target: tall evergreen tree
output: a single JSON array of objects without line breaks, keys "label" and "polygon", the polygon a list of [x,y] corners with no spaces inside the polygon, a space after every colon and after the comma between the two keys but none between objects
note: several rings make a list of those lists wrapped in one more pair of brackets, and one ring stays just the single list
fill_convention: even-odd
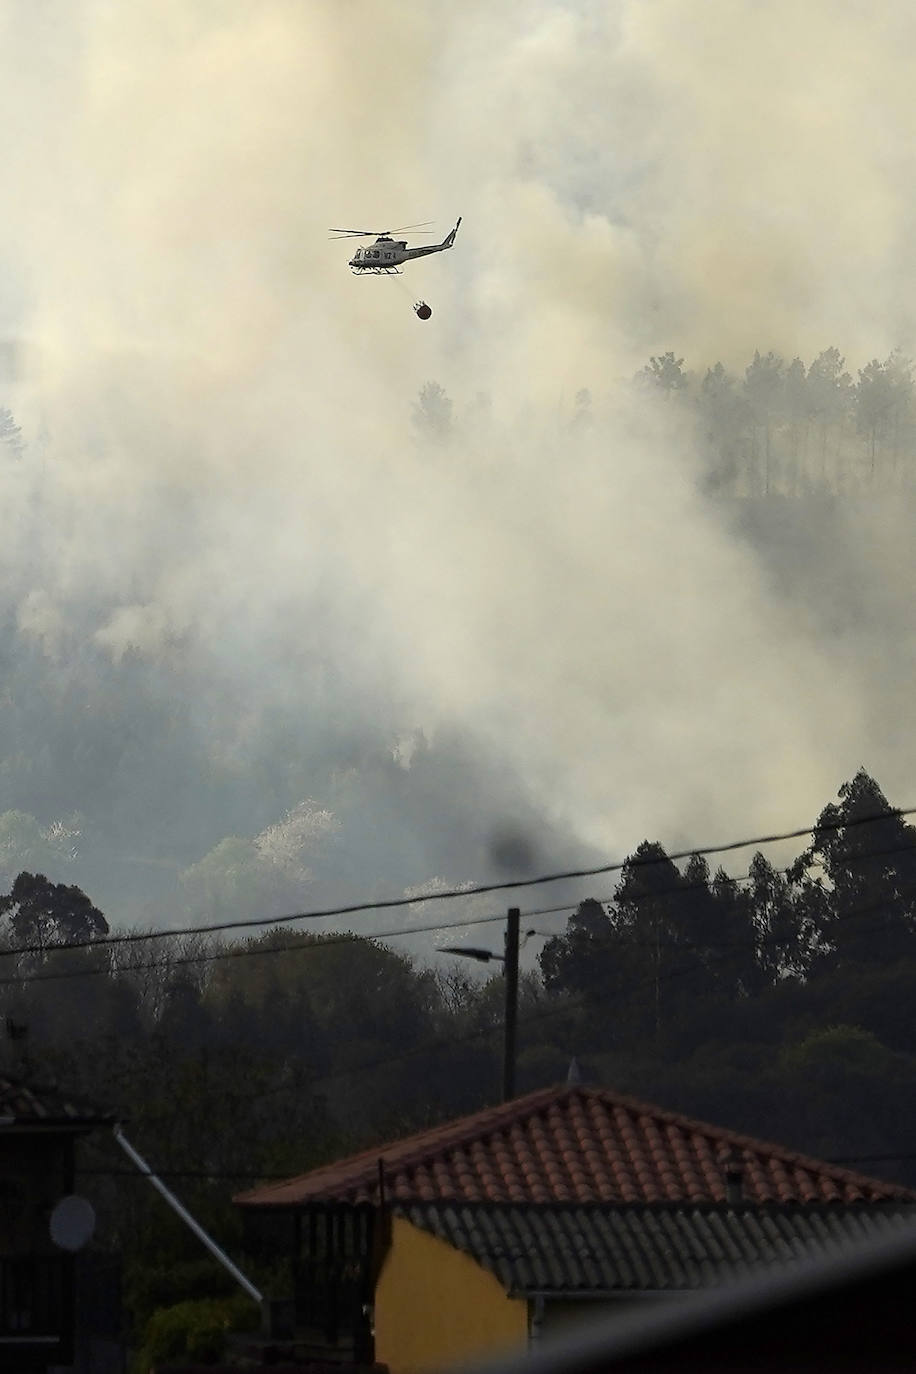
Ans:
[{"label": "tall evergreen tree", "polygon": [[93,939],[108,934],[109,927],[103,915],[78,886],[51,883],[44,875],[21,872],[16,878],[9,893],[0,897],[0,915],[6,916],[6,923],[13,942],[18,945],[38,946],[44,949]]},{"label": "tall evergreen tree", "polygon": [[810,410],[819,430],[819,455],[817,479],[824,487],[827,482],[827,457],[830,435],[838,432],[852,404],[853,389],[851,376],[845,369],[845,359],[836,348],[832,347],[821,352],[810,365],[806,380]]},{"label": "tall evergreen tree", "polygon": [[711,485],[715,487],[734,487],[748,440],[750,413],[746,399],[736,386],[735,378],[728,373],[720,361],[708,369],[700,387],[697,404],[701,425],[712,455]]},{"label": "tall evergreen tree", "polygon": [[[863,964],[890,964],[899,959],[916,958],[916,830],[893,812],[878,783],[862,768],[839,789],[839,802],[823,808],[811,843],[793,866],[791,878],[798,883],[807,877],[810,889],[820,888],[824,897],[817,915],[818,935],[822,948],[816,968],[854,967]],[[815,864],[822,865],[825,882],[809,873]]]},{"label": "tall evergreen tree", "polygon": [[756,350],[754,358],[746,370],[744,390],[752,413],[755,430],[763,430],[764,439],[762,491],[764,495],[769,494],[772,480],[772,431],[782,411],[784,389],[783,360],[771,351],[763,356]]},{"label": "tall evergreen tree", "polygon": [[21,456],[24,446],[20,428],[16,423],[10,410],[4,407],[0,407],[0,442],[5,448],[8,454],[16,458]]},{"label": "tall evergreen tree", "polygon": [[428,381],[421,389],[417,401],[413,407],[412,417],[414,426],[418,434],[423,438],[441,441],[447,439],[452,432],[453,422],[453,408],[451,400],[442,386],[434,381]]},{"label": "tall evergreen tree", "polygon": [[810,963],[810,945],[813,935],[810,923],[803,918],[808,906],[804,901],[796,903],[794,890],[783,873],[775,869],[762,853],[757,852],[751,861],[749,897],[756,940],[758,965],[765,986],[774,986],[783,978],[789,976],[804,977]]},{"label": "tall evergreen tree", "polygon": [[673,351],[669,351],[662,355],[651,357],[648,364],[641,371],[640,378],[649,385],[661,391],[669,399],[676,393],[686,389],[688,380],[683,370],[684,358],[676,358]]},{"label": "tall evergreen tree", "polygon": [[789,482],[792,493],[796,493],[806,466],[807,444],[810,413],[810,405],[805,368],[800,358],[794,357],[785,374],[785,410],[789,425],[789,459],[790,465]]},{"label": "tall evergreen tree", "polygon": [[893,382],[884,364],[873,358],[858,374],[858,383],[855,390],[856,404],[856,426],[865,439],[870,478],[874,480],[878,447],[887,432],[893,403]]}]

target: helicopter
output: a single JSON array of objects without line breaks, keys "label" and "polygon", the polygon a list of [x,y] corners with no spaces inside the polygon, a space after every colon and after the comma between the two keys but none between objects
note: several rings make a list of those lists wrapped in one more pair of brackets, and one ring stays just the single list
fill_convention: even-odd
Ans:
[{"label": "helicopter", "polygon": [[359,231],[347,229],[330,229],[329,233],[336,238],[369,237],[376,235],[374,244],[363,248],[357,248],[348,265],[353,273],[357,275],[368,273],[379,275],[401,274],[401,264],[414,259],[443,251],[452,247],[461,221],[460,216],[455,227],[440,244],[408,248],[406,240],[395,239],[393,235],[411,229],[424,229],[424,224],[404,226],[399,229],[382,231]]}]

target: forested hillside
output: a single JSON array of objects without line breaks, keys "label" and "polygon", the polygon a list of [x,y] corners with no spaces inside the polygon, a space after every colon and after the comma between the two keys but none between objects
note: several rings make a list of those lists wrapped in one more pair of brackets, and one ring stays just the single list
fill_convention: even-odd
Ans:
[{"label": "forested hillside", "polygon": [[[77,588],[55,602],[38,590],[41,559],[53,557],[41,517],[55,487],[8,415],[0,439],[24,480],[19,494],[35,537],[11,564],[0,621],[0,885],[3,891],[5,1063],[49,1075],[126,1114],[134,1141],[217,1233],[238,1246],[229,1196],[249,1179],[302,1170],[342,1152],[493,1101],[499,1096],[503,987],[500,977],[481,982],[463,961],[434,956],[435,933],[396,946],[338,929],[268,924],[292,911],[409,894],[418,901],[450,886],[600,864],[619,851],[613,833],[593,844],[507,761],[496,726],[482,733],[458,719],[424,729],[389,681],[347,673],[324,642],[321,598],[309,600],[316,631],[295,635],[282,617],[259,623],[240,659],[197,630],[151,629],[134,602]],[[907,1010],[916,987],[916,833],[868,773],[859,770],[815,818],[821,826],[789,862],[765,852],[673,862],[656,837],[635,845],[616,880],[579,886],[566,928],[534,920],[521,987],[518,1090],[564,1079],[573,1055],[594,1078],[642,1097],[916,1184],[916,1043]],[[894,742],[914,658],[906,564],[916,449],[912,364],[898,353],[851,376],[833,348],[806,365],[757,354],[741,377],[718,364],[692,373],[674,353],[653,357],[635,380],[630,399],[661,443],[680,453],[705,516],[722,528],[816,645],[862,683],[860,713],[875,739]],[[416,470],[448,475],[468,452],[479,492],[514,491],[530,454],[563,453],[549,477],[558,494],[587,454],[591,482],[612,469],[606,398],[581,390],[533,437],[530,414],[511,417],[428,384],[403,422]],[[135,1314],[215,1278],[180,1228],[102,1139],[91,1146],[84,1186],[108,1214],[108,1241],[143,1238],[132,1253],[160,1255],[160,1270],[130,1277]],[[359,932],[492,917],[451,937],[498,946],[500,902],[469,901],[352,921]],[[610,647],[613,676],[594,685],[622,717],[646,685],[629,660],[613,597],[607,621],[589,617],[588,636]],[[728,784],[729,735],[699,777],[677,776],[680,797],[709,797]],[[774,817],[795,823],[792,757],[765,801]],[[677,741],[697,723],[696,707],[644,723]],[[166,934],[169,928],[248,919],[262,928],[211,935]],[[707,728],[716,750],[717,713],[728,704],[711,662]],[[685,802],[674,829],[695,844],[708,837]],[[650,669],[677,691],[680,659]],[[850,740],[841,731],[825,743],[836,760],[848,758]],[[566,760],[615,773],[620,757]],[[117,942],[67,951],[66,945],[110,932]],[[728,693],[747,692],[758,674],[751,662]],[[642,810],[668,802],[657,776]],[[908,805],[900,771],[891,801]],[[658,620],[670,618],[661,577]],[[646,486],[635,498],[650,505],[660,495]]]},{"label": "forested hillside", "polygon": [[[534,791],[488,721],[488,735],[454,715],[429,727],[408,691],[410,663],[395,681],[359,659],[368,621],[345,584],[318,583],[299,603],[272,599],[221,635],[158,604],[168,578],[200,579],[195,553],[205,510],[175,512],[172,489],[152,481],[144,493],[145,524],[170,531],[168,545],[151,538],[124,585],[75,580],[59,544],[67,449],[48,435],[26,442],[11,412],[3,411],[0,426],[6,496],[14,526],[0,599],[0,862],[7,882],[22,868],[81,883],[121,920],[155,924],[320,903],[330,896],[383,894],[438,877],[450,882],[493,875],[503,832],[522,834],[543,868],[597,854],[552,812],[553,797]],[[770,607],[789,607],[804,642],[839,659],[854,679],[872,733],[886,735],[904,679],[916,660],[910,617],[916,449],[913,364],[899,352],[850,373],[836,347],[807,363],[757,352],[744,369],[689,366],[672,352],[653,357],[635,379],[634,413],[650,426],[641,440],[680,450],[704,518],[765,578]],[[534,427],[532,413],[506,414],[485,395],[452,397],[430,382],[403,418],[403,438],[419,473],[430,469],[499,512],[530,472],[555,487],[557,500],[586,453],[596,500],[620,464],[611,415],[620,399],[582,389]],[[627,672],[627,653],[618,652],[619,600],[642,607],[645,568],[640,561],[590,629],[616,673]],[[583,559],[581,591],[602,598],[602,559],[597,548]],[[653,470],[632,497],[649,511],[657,504],[666,472]],[[536,575],[548,586],[557,555],[545,546]],[[597,664],[589,692],[619,698],[615,679],[602,684]],[[195,582],[204,606],[220,588]],[[461,565],[448,572],[445,593],[463,577]]]},{"label": "forested hillside", "polygon": [[[538,969],[521,980],[518,1072],[520,1092],[562,1080],[574,1055],[587,1077],[650,1100],[875,1173],[916,1183],[916,1039],[909,1010],[916,990],[916,829],[890,807],[877,782],[861,770],[820,813],[808,845],[781,867],[758,851],[742,876],[730,877],[699,855],[675,865],[658,842],[645,841],[628,858],[607,898],[600,886],[572,912],[564,933],[542,943]],[[343,934],[316,935],[276,926],[252,937],[174,935],[67,950],[67,943],[103,940],[109,923],[80,890],[22,873],[3,902],[5,1063],[38,1078],[51,1076],[123,1114],[134,1142],[219,1236],[240,1245],[229,1197],[249,1179],[300,1172],[339,1154],[499,1100],[504,980],[467,979],[461,960],[432,971],[377,942]],[[197,1284],[203,1292],[222,1282],[154,1194],[123,1165],[110,1141],[94,1139],[81,1185],[106,1212],[106,1242],[146,1258],[129,1283],[137,1315]],[[492,948],[500,925],[485,932]]]},{"label": "forested hillside", "polygon": [[787,360],[772,352],[756,352],[742,373],[730,371],[720,362],[694,373],[672,352],[652,357],[636,380],[695,416],[706,457],[708,482],[716,491],[743,496],[841,494],[876,486],[913,487],[916,446],[916,402],[913,360],[897,349],[884,362],[874,359],[858,370],[854,381],[838,348],[829,347],[806,365],[799,357]]}]

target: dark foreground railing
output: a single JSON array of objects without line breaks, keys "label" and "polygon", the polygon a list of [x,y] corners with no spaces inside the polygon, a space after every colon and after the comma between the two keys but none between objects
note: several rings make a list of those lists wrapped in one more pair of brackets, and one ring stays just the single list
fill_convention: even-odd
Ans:
[{"label": "dark foreground railing", "polygon": [[31,1336],[59,1336],[66,1316],[65,1283],[65,1266],[68,1262],[64,1256],[0,1256],[0,1337]]},{"label": "dark foreground railing", "polygon": [[7,1256],[0,1256],[0,1369],[42,1369],[47,1364],[67,1363],[72,1347],[72,1259],[68,1256]]}]

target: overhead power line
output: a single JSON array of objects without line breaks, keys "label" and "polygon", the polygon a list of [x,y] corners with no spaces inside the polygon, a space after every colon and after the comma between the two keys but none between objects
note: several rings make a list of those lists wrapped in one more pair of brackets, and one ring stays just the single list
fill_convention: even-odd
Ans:
[{"label": "overhead power line", "polygon": [[[186,955],[167,955],[163,958],[113,968],[103,964],[79,968],[46,971],[0,978],[0,987],[105,975],[116,977],[159,968],[171,968],[236,959],[267,956],[285,953],[311,954],[338,945],[408,937],[420,934],[505,922],[507,913],[503,912],[451,922],[439,922],[372,932],[365,935],[348,932],[321,934],[308,944],[297,942],[272,945],[243,945]],[[575,910],[580,903],[576,902],[560,906],[530,910],[522,913],[523,920]],[[43,953],[66,954],[72,950],[84,951],[96,942],[87,945],[71,944],[43,948]],[[37,952],[25,947],[21,950],[5,950],[5,954]],[[550,932],[529,932],[549,936]]]},{"label": "overhead power line", "polygon": [[[320,934],[312,944],[293,943],[235,946],[186,955],[172,955],[118,968],[104,965],[21,974],[0,978],[0,987],[105,975],[116,976],[148,971],[157,968],[171,968],[295,952],[310,953],[338,944],[410,937],[414,935],[505,921],[505,912],[496,914],[360,934],[352,932]],[[117,938],[52,946],[22,946],[0,951],[4,955],[64,953],[118,943],[138,943],[191,932],[173,931],[128,936],[125,942]],[[680,938],[674,941],[628,940],[629,944],[659,947],[718,949],[763,946],[772,947],[791,942],[792,936],[779,941],[762,935],[752,940],[696,942]],[[635,894],[630,900],[637,904],[643,901],[659,901],[709,889],[708,881],[702,880],[664,889]],[[525,910],[520,915],[525,920],[577,910],[584,900],[593,900],[604,906],[614,901],[614,893],[551,907]],[[847,858],[848,863],[916,851],[912,845],[865,851]],[[834,918],[837,923],[886,905],[888,898],[881,898],[878,903],[844,913]],[[752,873],[727,877],[728,884],[737,885],[752,881]],[[774,876],[785,877],[790,871],[790,867],[771,870]],[[555,938],[551,932],[532,931],[528,933]]]},{"label": "overhead power line", "polygon": [[[171,938],[180,935],[216,934],[226,931],[274,926],[309,920],[324,919],[420,904],[429,901],[443,901],[619,872],[626,867],[633,869],[647,868],[695,857],[705,857],[822,833],[830,833],[893,818],[916,814],[916,806],[903,808],[894,808],[866,817],[840,820],[714,845],[700,846],[655,856],[630,856],[626,859],[599,866],[492,883],[472,885],[434,893],[368,901],[271,917],[261,917],[148,932],[133,932],[102,936],[87,940],[68,942],[67,949],[81,949]],[[46,952],[46,945],[28,945],[0,951],[0,957]]]},{"label": "overhead power line", "polygon": [[[266,946],[242,946],[190,955],[171,956],[113,970],[109,965],[70,970],[54,970],[47,972],[0,978],[0,986],[19,985],[36,982],[65,980],[85,976],[110,975],[127,975],[160,967],[169,968],[219,961],[294,952],[310,953],[345,943],[357,943],[368,940],[392,939],[401,936],[467,927],[505,921],[506,917],[503,913],[473,918],[457,922],[433,924],[375,932],[371,936],[362,936],[351,933],[331,933],[321,936],[311,944],[294,943]],[[94,941],[89,945],[67,945],[54,947],[54,952],[66,953],[72,949],[84,949],[94,946]],[[22,953],[35,952],[25,948]]]},{"label": "overhead power line", "polygon": [[[232,1094],[233,1102],[237,1104],[258,1099],[274,1097],[284,1093],[313,1093],[318,1088],[365,1075],[401,1063],[425,1057],[454,1047],[501,1034],[501,1025],[491,1024],[476,1027],[456,1034],[452,1033],[377,1056],[303,1080],[285,1082],[250,1092]],[[619,991],[629,995],[688,977],[700,971],[710,971],[705,959],[695,958],[690,961],[631,982]],[[587,995],[580,994],[557,1001],[554,1005],[539,1008],[519,1018],[519,1029],[531,1028],[549,1020],[585,1009],[594,1004]],[[864,905],[847,913],[845,919],[866,915],[886,904],[882,901]],[[176,1113],[169,1112],[144,1118],[144,1125],[155,1125],[176,1119]],[[874,933],[883,928],[884,922],[863,928],[862,934]]]}]

